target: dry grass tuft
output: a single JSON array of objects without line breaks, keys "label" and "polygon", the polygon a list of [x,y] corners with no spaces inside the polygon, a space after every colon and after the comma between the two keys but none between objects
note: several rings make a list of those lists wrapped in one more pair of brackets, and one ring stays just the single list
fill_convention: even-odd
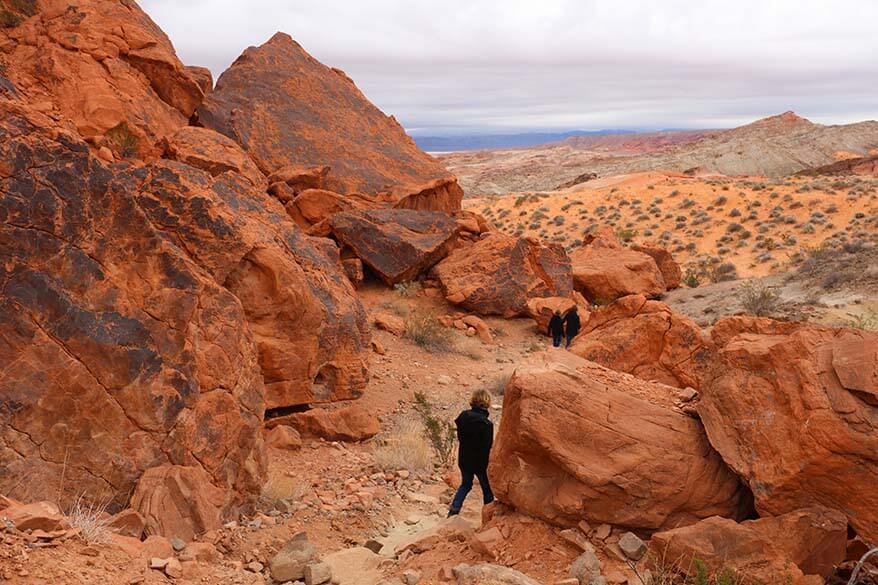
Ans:
[{"label": "dry grass tuft", "polygon": [[266,509],[272,509],[278,501],[286,501],[295,502],[300,501],[307,494],[310,489],[310,484],[284,474],[276,474],[270,476],[268,480],[264,485],[260,494],[259,500],[260,506]]},{"label": "dry grass tuft", "polygon": [[71,526],[75,529],[79,529],[79,536],[86,542],[90,544],[99,544],[109,542],[112,532],[108,529],[111,517],[106,511],[107,504],[92,504],[85,501],[84,494],[81,494],[66,516]]},{"label": "dry grass tuft", "polygon": [[413,472],[422,471],[429,471],[433,469],[433,453],[421,426],[414,420],[405,420],[397,427],[381,446],[376,449],[374,456],[375,462],[378,467],[386,471],[392,471],[406,469]]}]

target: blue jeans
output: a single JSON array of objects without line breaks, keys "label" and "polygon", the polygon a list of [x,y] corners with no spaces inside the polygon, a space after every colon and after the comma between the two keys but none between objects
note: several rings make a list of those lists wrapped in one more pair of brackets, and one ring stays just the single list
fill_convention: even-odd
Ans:
[{"label": "blue jeans", "polygon": [[553,346],[557,348],[561,346],[563,335],[562,333],[553,333]]},{"label": "blue jeans", "polygon": [[494,496],[491,490],[486,471],[474,473],[473,472],[461,471],[462,479],[461,484],[455,495],[451,505],[451,510],[455,512],[459,512],[463,505],[465,499],[473,487],[474,476],[478,478],[483,494],[483,501],[485,505],[489,504],[494,501]]},{"label": "blue jeans", "polygon": [[569,348],[573,341],[576,336],[576,334],[567,333],[566,338],[566,347]]}]

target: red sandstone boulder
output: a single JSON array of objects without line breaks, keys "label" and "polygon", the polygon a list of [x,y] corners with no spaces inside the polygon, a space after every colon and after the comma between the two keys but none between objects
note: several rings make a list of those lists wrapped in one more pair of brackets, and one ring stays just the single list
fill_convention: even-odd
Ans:
[{"label": "red sandstone boulder", "polygon": [[738,480],[711,447],[699,422],[673,409],[675,390],[667,386],[649,383],[586,361],[566,352],[552,352],[542,363],[517,369],[506,388],[503,415],[489,470],[492,486],[499,500],[532,515],[563,526],[574,526],[581,520],[649,530],[682,526],[713,515],[739,517],[744,499]]},{"label": "red sandstone boulder", "polygon": [[440,283],[447,300],[481,315],[499,315],[510,317],[528,314],[527,302],[534,298],[568,296],[573,292],[570,274],[570,262],[562,247],[554,244],[544,245],[530,239],[518,238],[497,232],[488,235],[474,244],[457,249],[433,268],[432,274]]},{"label": "red sandstone boulder", "polygon": [[[248,48],[218,80],[216,87],[198,110],[199,122],[236,140],[253,158],[261,169],[269,174],[290,165],[329,165],[333,184],[325,186],[342,194],[387,192],[404,208],[458,210],[462,192],[450,175],[438,162],[418,149],[399,124],[372,105],[344,73],[321,64],[286,34],[278,33],[262,46]],[[429,183],[438,179],[448,181],[444,184]]]},{"label": "red sandstone boulder", "polygon": [[46,103],[58,119],[69,119],[84,138],[108,145],[119,156],[160,154],[154,145],[162,138],[171,135],[184,126],[203,99],[202,81],[179,61],[168,38],[134,2],[119,2],[115,0],[80,0],[74,3],[51,0],[42,0],[35,4],[34,15],[24,19],[18,26],[0,29],[0,45],[5,53],[6,75],[31,104]]},{"label": "red sandstone boulder", "polygon": [[549,322],[556,311],[560,311],[562,315],[566,315],[571,309],[576,308],[579,314],[582,323],[587,323],[590,314],[588,303],[581,294],[574,292],[570,297],[557,297],[533,298],[528,300],[527,305],[527,315],[532,318],[535,322],[539,331],[545,335],[549,335],[548,330],[548,326]]},{"label": "red sandstone boulder", "polygon": [[57,505],[47,501],[28,503],[21,503],[5,498],[4,505],[0,513],[0,521],[5,521],[11,524],[15,529],[23,532],[38,530],[49,533],[70,529],[70,523],[63,515]]},{"label": "red sandstone boulder", "polygon": [[317,166],[308,168],[296,165],[288,165],[271,173],[268,178],[270,186],[268,191],[284,203],[287,203],[302,191],[309,189],[324,189],[328,183],[327,176],[330,170],[328,166]]},{"label": "red sandstone boulder", "polygon": [[646,254],[654,260],[661,273],[665,283],[666,290],[672,290],[678,288],[682,281],[682,271],[680,266],[673,258],[672,254],[666,249],[653,244],[631,245],[632,250]]},{"label": "red sandstone boulder", "polygon": [[165,156],[170,159],[182,162],[205,171],[214,177],[231,170],[245,177],[257,188],[264,191],[267,186],[266,178],[236,142],[210,129],[186,126],[165,140]]},{"label": "red sandstone boulder", "polygon": [[380,424],[376,417],[359,406],[354,405],[336,410],[314,409],[301,413],[296,413],[266,420],[266,425],[273,429],[280,425],[288,425],[294,428],[304,437],[316,437],[331,441],[362,441],[372,437],[380,431]]},{"label": "red sandstone boulder", "polygon": [[227,494],[213,485],[210,480],[210,476],[199,467],[168,465],[163,465],[149,469],[141,476],[131,500],[131,507],[140,513],[145,521],[145,531],[147,535],[158,535],[190,541],[196,536],[221,527],[225,511],[229,503]]},{"label": "red sandstone boulder", "polygon": [[233,172],[214,177],[184,164],[162,161],[119,175],[120,188],[128,189],[153,224],[162,226],[163,235],[185,247],[189,257],[239,300],[257,346],[267,409],[353,398],[360,396],[366,384],[369,329],[366,315],[340,263],[337,247],[328,239],[307,237],[296,227],[279,202]]},{"label": "red sandstone boulder", "polygon": [[644,253],[623,247],[614,234],[603,230],[596,235],[588,237],[582,247],[570,254],[574,287],[591,302],[600,303],[608,303],[627,295],[640,294],[650,298],[657,298],[666,292],[667,287],[661,272],[652,257]]},{"label": "red sandstone boulder", "polygon": [[287,212],[301,228],[307,229],[322,222],[326,224],[326,236],[331,232],[331,227],[328,222],[329,218],[340,212],[354,209],[354,204],[348,199],[334,192],[321,189],[307,189],[297,194],[295,198],[285,205]]},{"label": "red sandstone boulder", "polygon": [[832,574],[834,566],[845,560],[847,537],[847,520],[842,512],[822,507],[811,507],[775,517],[769,517],[737,523],[727,518],[713,517],[701,521],[696,524],[652,535],[650,546],[655,558],[678,564],[682,570],[692,572],[697,558],[712,573],[730,569],[735,571],[737,578],[747,582],[774,583],[787,582],[798,585],[807,583],[818,585]]},{"label": "red sandstone boulder", "polygon": [[[261,424],[264,406],[264,390],[255,342],[242,303],[163,231],[172,223],[167,214],[154,224],[130,181],[89,155],[88,147],[71,133],[46,128],[44,117],[0,99],[0,257],[0,396],[7,407],[0,438],[0,491],[23,500],[51,499],[68,508],[80,494],[100,494],[109,499],[108,512],[123,509],[143,471],[158,464],[199,466],[205,479],[222,491],[229,511],[246,502],[258,488],[265,469]],[[202,206],[200,218],[211,217]]]},{"label": "red sandstone boulder", "polygon": [[630,373],[644,380],[655,381],[679,388],[691,387],[698,390],[704,372],[709,364],[712,346],[696,323],[684,315],[674,312],[664,303],[647,300],[643,295],[629,295],[591,313],[570,349],[576,355],[618,371]]},{"label": "red sandstone boulder", "polygon": [[349,248],[378,276],[389,285],[410,281],[426,271],[448,254],[457,239],[459,229],[453,217],[441,212],[398,209],[382,209],[376,210],[338,213],[328,219],[333,233],[340,243]]},{"label": "red sandstone boulder", "polygon": [[[719,351],[712,369],[702,386],[698,410],[713,446],[752,489],[757,509],[764,514],[781,514],[816,504],[842,510],[859,535],[870,541],[878,540],[878,407],[876,400],[875,369],[878,362],[878,333],[849,329],[833,329],[805,325],[778,324],[772,332],[768,320],[753,320],[753,328],[762,328],[766,333],[742,333],[728,340]],[[714,329],[725,328],[721,320]],[[739,318],[737,327],[747,324]]]}]

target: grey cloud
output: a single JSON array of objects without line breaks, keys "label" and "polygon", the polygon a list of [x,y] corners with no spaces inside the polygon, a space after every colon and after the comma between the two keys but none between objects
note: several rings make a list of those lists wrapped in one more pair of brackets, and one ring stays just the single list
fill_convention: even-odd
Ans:
[{"label": "grey cloud", "polygon": [[289,33],[320,61],[346,70],[369,98],[411,130],[420,133],[493,130],[702,127],[724,127],[792,108],[817,122],[837,123],[877,117],[878,37],[872,29],[878,15],[878,4],[869,0],[735,0],[583,0],[516,1],[512,0],[358,0],[188,0],[142,0],[141,5],[168,33],[185,63],[207,65],[217,76],[248,46],[263,43],[278,29]]}]

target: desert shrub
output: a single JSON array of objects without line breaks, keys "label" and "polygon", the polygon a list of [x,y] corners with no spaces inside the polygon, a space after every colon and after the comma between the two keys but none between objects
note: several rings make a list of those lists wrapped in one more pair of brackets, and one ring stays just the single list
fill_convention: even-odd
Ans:
[{"label": "desert shrub", "polygon": [[405,282],[394,285],[394,291],[400,296],[404,298],[412,298],[417,296],[421,292],[422,288],[421,283],[414,281],[408,281],[410,282]]},{"label": "desert shrub", "polygon": [[517,197],[514,203],[514,207],[519,207],[527,201],[528,197],[528,196],[525,195]]},{"label": "desert shrub", "polygon": [[22,21],[22,17],[15,13],[11,11],[7,10],[0,10],[0,28],[14,28],[20,25]]},{"label": "desert shrub", "polygon": [[79,535],[86,543],[95,544],[105,543],[109,541],[111,533],[108,527],[111,518],[106,512],[107,504],[92,504],[85,501],[84,495],[80,494],[71,508],[66,515],[71,527],[79,530]]},{"label": "desert shrub", "polygon": [[258,507],[263,510],[269,511],[275,508],[279,502],[296,502],[301,500],[310,489],[310,484],[302,481],[299,477],[290,476],[285,473],[272,473],[262,488],[258,500]]},{"label": "desert shrub", "polygon": [[738,208],[734,208],[729,212],[729,216],[732,217],[737,217],[741,216],[741,212]]},{"label": "desert shrub", "polygon": [[617,231],[617,237],[625,242],[629,242],[635,238],[638,234],[638,230],[626,229],[622,229]]},{"label": "desert shrub", "polygon": [[449,421],[441,419],[434,414],[433,406],[424,392],[415,392],[413,408],[420,417],[424,434],[430,444],[437,459],[442,466],[446,466],[452,457],[456,436],[455,426]]},{"label": "desert shrub", "polygon": [[454,346],[452,332],[440,324],[432,314],[414,311],[405,318],[405,337],[409,339],[427,351],[438,353],[448,352],[452,350]]},{"label": "desert shrub", "polygon": [[686,269],[683,278],[683,283],[690,288],[696,288],[700,285],[697,271],[694,268],[690,267]]},{"label": "desert shrub", "polygon": [[10,0],[10,4],[13,10],[26,16],[33,16],[37,14],[36,0]]},{"label": "desert shrub", "polygon": [[758,316],[768,316],[774,313],[777,309],[779,301],[779,294],[772,288],[759,281],[755,281],[751,280],[744,283],[739,287],[738,293],[738,297],[744,310],[748,313]]},{"label": "desert shrub", "polygon": [[492,395],[499,396],[504,396],[506,387],[508,383],[511,378],[511,373],[504,373],[499,375],[493,380],[488,388]]},{"label": "desert shrub", "polygon": [[130,158],[137,154],[140,139],[128,126],[126,122],[122,122],[106,132],[106,137],[109,143],[111,150],[118,156],[122,158]]},{"label": "desert shrub", "polygon": [[433,467],[433,453],[431,445],[427,440],[423,428],[418,422],[411,420],[405,420],[376,448],[374,458],[376,465],[384,471],[406,469],[413,472],[420,471],[430,471]]}]

